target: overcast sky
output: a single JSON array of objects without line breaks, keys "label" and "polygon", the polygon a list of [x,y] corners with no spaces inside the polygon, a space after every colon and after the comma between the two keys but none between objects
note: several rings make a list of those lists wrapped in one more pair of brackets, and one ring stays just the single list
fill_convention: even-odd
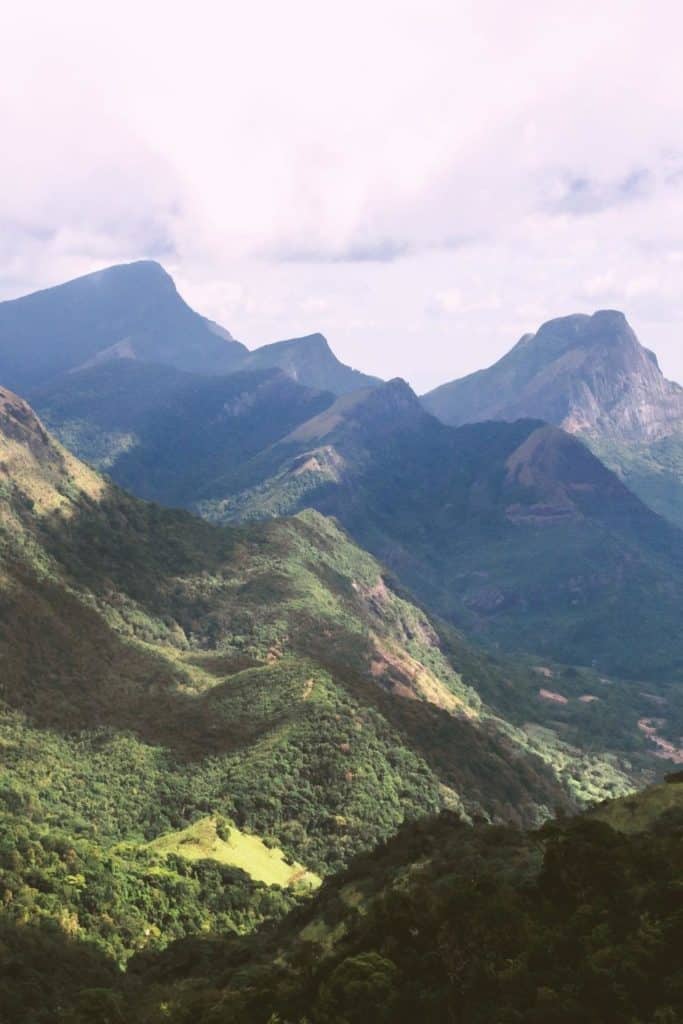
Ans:
[{"label": "overcast sky", "polygon": [[398,0],[181,3],[119,0],[114,4],[22,0],[3,8],[0,45],[0,298],[8,298],[117,262],[149,256],[163,262],[192,306],[220,322],[249,346],[321,330],[344,361],[384,377],[402,375],[420,391],[494,361],[522,335],[553,316],[608,307],[624,309],[643,342],[657,351],[666,374],[683,381],[683,9],[678,0],[641,2]]}]

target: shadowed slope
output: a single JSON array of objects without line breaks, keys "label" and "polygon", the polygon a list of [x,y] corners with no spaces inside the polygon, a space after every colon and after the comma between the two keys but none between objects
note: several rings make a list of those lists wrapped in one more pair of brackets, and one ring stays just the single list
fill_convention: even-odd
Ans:
[{"label": "shadowed slope", "polygon": [[198,507],[209,518],[222,519],[278,514],[309,506],[338,517],[355,538],[392,568],[429,607],[505,646],[544,652],[569,662],[596,663],[606,671],[679,678],[683,661],[675,624],[681,599],[682,535],[652,513],[576,439],[556,428],[528,420],[449,428],[427,414],[404,382],[394,381],[377,390],[346,396],[228,477],[209,484]]},{"label": "shadowed slope", "polygon": [[221,328],[194,312],[180,297],[171,278],[159,264],[148,260],[112,267],[18,299],[0,303],[0,380],[21,392],[46,382],[62,373],[113,359],[134,359],[171,365],[181,369],[207,373],[228,372],[236,366],[246,349]]}]

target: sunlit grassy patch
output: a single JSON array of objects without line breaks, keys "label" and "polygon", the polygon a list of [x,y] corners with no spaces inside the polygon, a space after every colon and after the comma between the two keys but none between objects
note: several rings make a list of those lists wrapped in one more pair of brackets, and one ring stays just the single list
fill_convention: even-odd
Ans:
[{"label": "sunlit grassy patch", "polygon": [[248,834],[231,825],[221,827],[216,818],[206,817],[182,830],[161,836],[147,845],[149,849],[161,854],[175,854],[189,860],[200,860],[209,859],[244,870],[252,879],[271,885],[316,887],[320,885],[320,877],[297,863],[287,863],[281,848],[268,848],[258,836]]}]

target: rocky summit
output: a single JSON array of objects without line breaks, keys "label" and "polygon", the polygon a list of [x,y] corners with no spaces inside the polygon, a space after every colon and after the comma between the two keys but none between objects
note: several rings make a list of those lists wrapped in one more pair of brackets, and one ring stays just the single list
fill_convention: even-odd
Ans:
[{"label": "rocky summit", "polygon": [[547,321],[535,334],[524,335],[516,345],[493,366],[443,385],[423,397],[423,405],[445,422],[454,425],[489,419],[508,420],[532,416],[560,426],[571,433],[624,440],[655,440],[683,430],[683,389],[663,376],[654,353],[642,345],[622,312],[603,309],[591,315],[577,314]]}]

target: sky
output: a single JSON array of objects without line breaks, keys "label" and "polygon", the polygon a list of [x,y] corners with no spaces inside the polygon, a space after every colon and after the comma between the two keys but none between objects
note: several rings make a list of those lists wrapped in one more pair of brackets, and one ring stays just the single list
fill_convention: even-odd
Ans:
[{"label": "sky", "polygon": [[382,377],[404,376],[419,392],[495,361],[522,335],[555,316],[604,308],[623,309],[644,344],[656,351],[666,375],[683,382],[683,15],[679,1],[487,0],[370,0],[265,2],[118,0],[116,4],[24,0],[4,7],[0,42],[0,299],[13,297],[119,262],[151,257],[163,263],[192,307],[221,323],[250,347],[321,330],[341,360]]}]

